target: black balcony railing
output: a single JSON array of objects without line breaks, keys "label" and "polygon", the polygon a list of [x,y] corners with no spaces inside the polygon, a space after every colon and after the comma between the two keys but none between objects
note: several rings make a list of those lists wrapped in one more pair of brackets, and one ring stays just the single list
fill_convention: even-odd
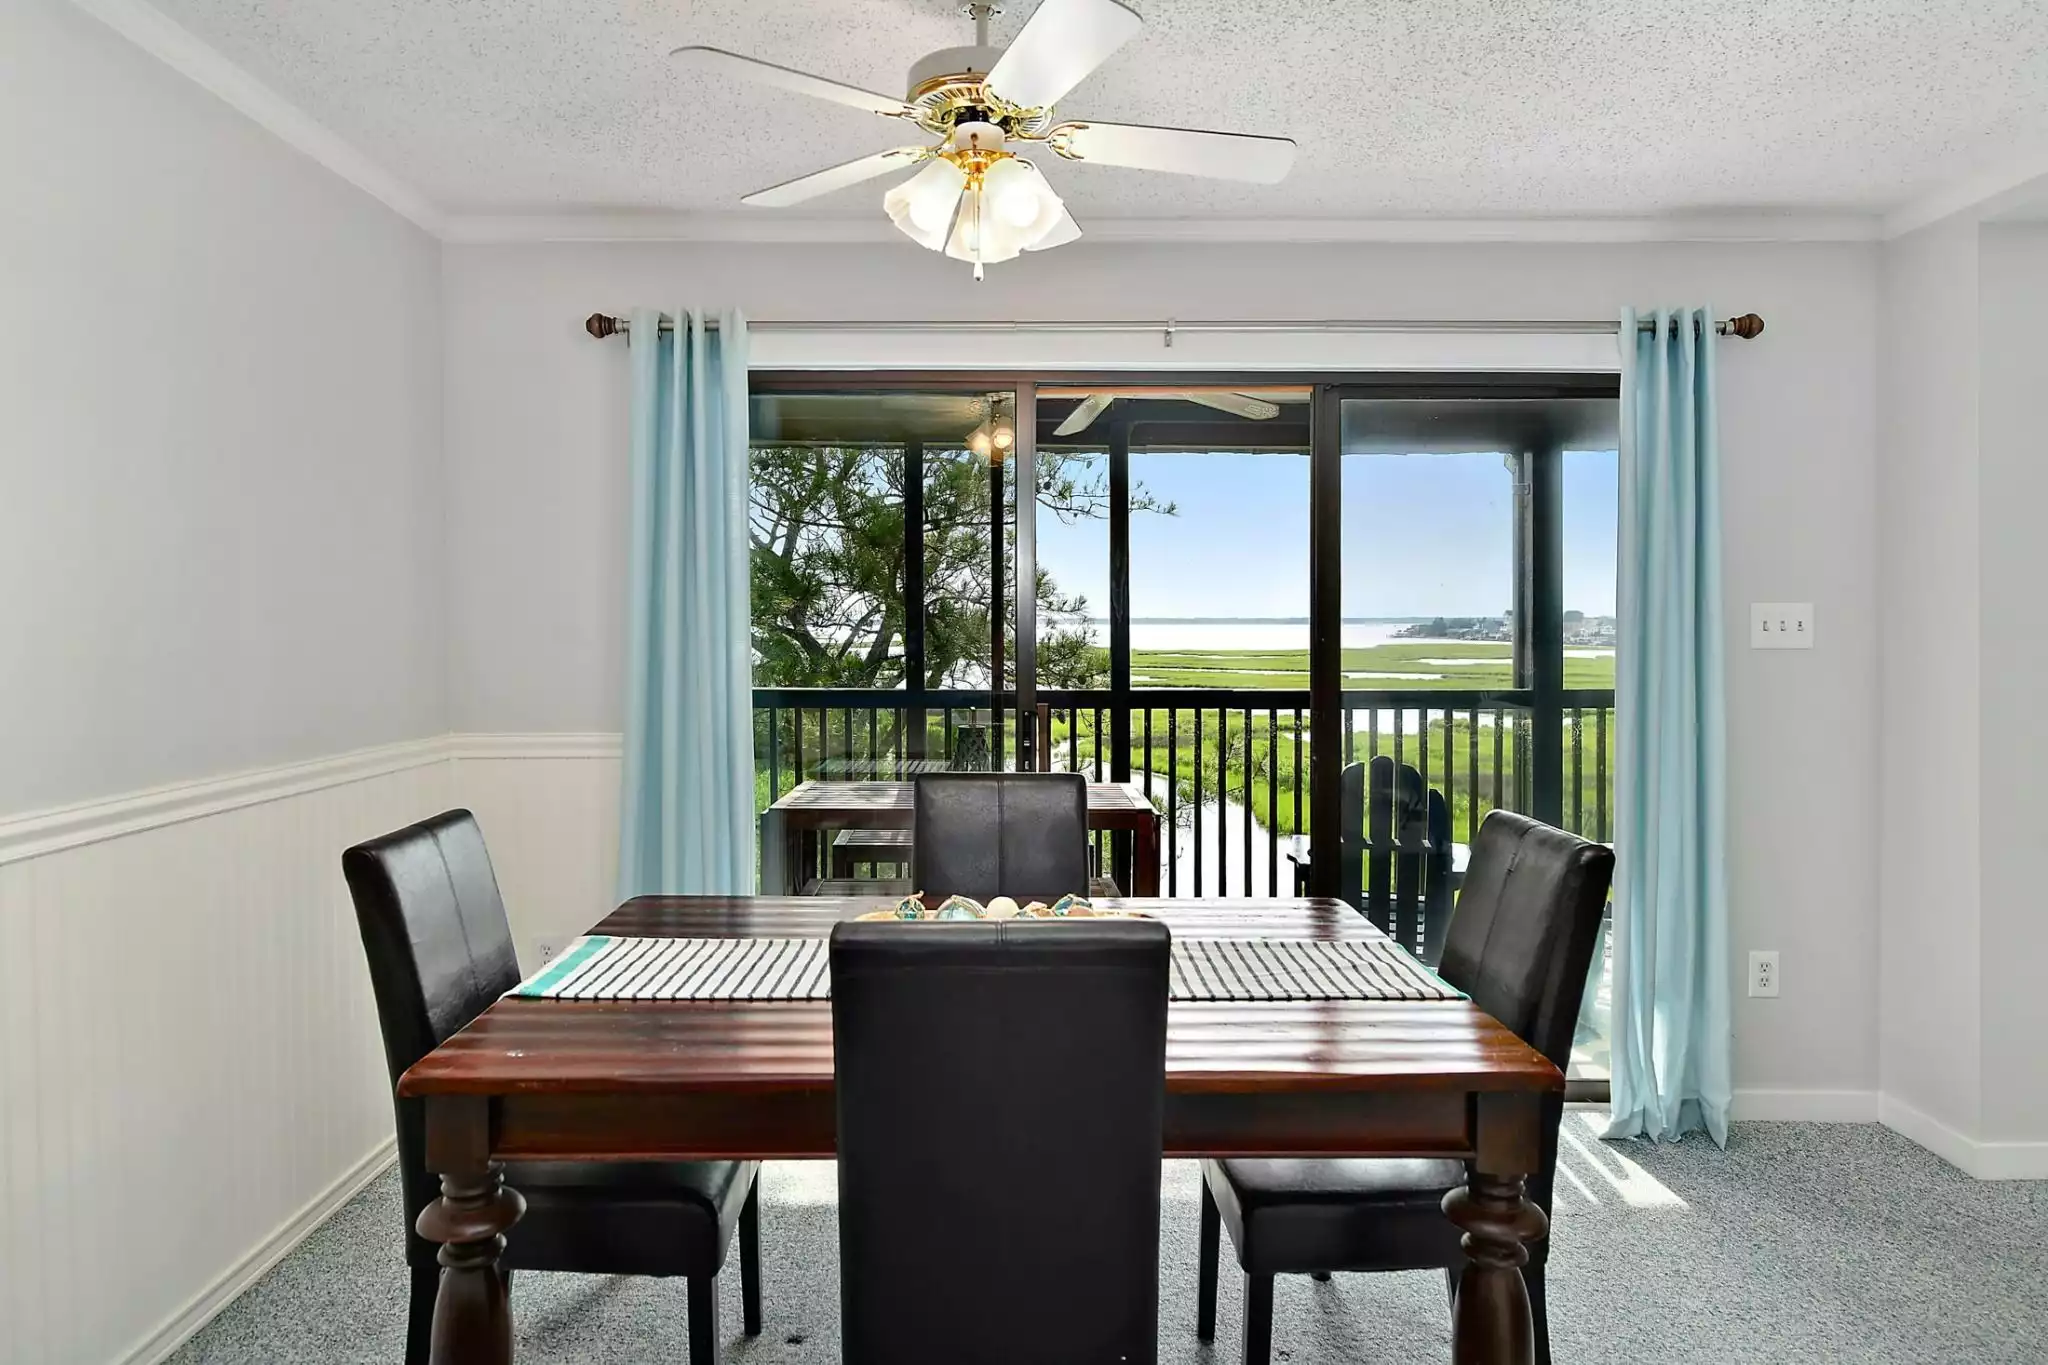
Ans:
[{"label": "black balcony railing", "polygon": [[[1023,733],[1031,731],[1040,768],[1082,772],[1097,780],[1130,780],[1143,789],[1163,815],[1161,887],[1167,895],[1290,895],[1308,831],[1308,755],[1314,743],[1307,690],[1154,689],[1040,690],[1037,714],[1019,717],[1013,693],[992,708],[988,691],[760,688],[754,696],[757,806],[763,808],[804,779],[897,778],[948,766],[1016,768]],[[1524,692],[1420,689],[1344,692],[1341,742],[1346,763],[1386,756],[1443,797],[1454,838],[1468,845],[1488,809],[1530,810],[1533,771],[1529,696]],[[1562,696],[1562,823],[1590,840],[1612,840],[1613,692],[1571,691]],[[1098,863],[1128,887],[1131,852],[1127,838],[1098,835]],[[1119,763],[1116,735],[1129,736]]]}]

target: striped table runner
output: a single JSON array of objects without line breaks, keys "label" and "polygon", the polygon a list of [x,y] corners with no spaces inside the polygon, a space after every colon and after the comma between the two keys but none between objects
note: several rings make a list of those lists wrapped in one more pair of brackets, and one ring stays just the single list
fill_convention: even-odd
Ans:
[{"label": "striped table runner", "polygon": [[829,941],[821,938],[651,938],[588,936],[574,940],[561,956],[509,993],[515,996],[575,1000],[824,1000],[829,998]]},{"label": "striped table runner", "polygon": [[[578,1000],[741,1000],[821,1001],[829,998],[829,941],[821,938],[649,938],[590,936],[576,939],[563,954],[509,993],[517,997]],[[1176,1001],[1439,1001],[1465,998],[1398,945],[1388,940],[1189,940],[1173,942],[1169,994]]]},{"label": "striped table runner", "polygon": [[1319,940],[1283,939],[1188,939],[1173,942],[1170,994],[1177,1001],[1440,1001],[1466,998],[1398,944],[1386,939]]}]

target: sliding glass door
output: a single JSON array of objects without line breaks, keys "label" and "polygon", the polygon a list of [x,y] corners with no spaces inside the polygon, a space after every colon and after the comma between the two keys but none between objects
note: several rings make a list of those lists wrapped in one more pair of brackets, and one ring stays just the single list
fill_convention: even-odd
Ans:
[{"label": "sliding glass door", "polygon": [[1014,698],[1016,522],[1012,453],[1017,443],[1015,390],[975,385],[848,387],[809,378],[755,388],[751,406],[750,522],[757,801],[762,808],[804,779],[894,778],[936,761],[972,768],[1015,763],[1017,727],[1007,721]]},{"label": "sliding glass door", "polygon": [[[1615,452],[1618,400],[1611,375],[1559,381],[1392,381],[1334,389],[1335,431],[1318,431],[1318,456],[1336,463],[1340,512],[1331,545],[1341,609],[1332,713],[1341,730],[1334,833],[1318,819],[1316,840],[1343,848],[1329,894],[1340,895],[1429,962],[1438,957],[1480,820],[1495,807],[1519,811],[1601,841],[1611,838],[1614,678]],[[1604,934],[1575,1058],[1574,1075],[1604,1078],[1607,964]]]},{"label": "sliding glass door", "polygon": [[[899,777],[931,766],[1061,769],[1138,785],[1162,815],[1160,886],[1170,896],[1341,895],[1427,959],[1436,954],[1480,820],[1492,808],[1515,809],[1602,840],[1612,829],[1615,376],[1329,376],[1004,374],[982,375],[756,375],[753,405],[753,585],[756,748],[763,806],[804,779]],[[1128,888],[1137,881],[1129,839],[1098,837],[1098,868]],[[1599,1074],[1605,1040],[1588,1038],[1580,1070]]]}]

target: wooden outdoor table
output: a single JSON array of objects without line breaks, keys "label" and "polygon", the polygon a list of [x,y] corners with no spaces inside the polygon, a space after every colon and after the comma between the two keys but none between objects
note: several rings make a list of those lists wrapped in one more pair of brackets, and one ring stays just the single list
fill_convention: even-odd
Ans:
[{"label": "wooden outdoor table", "polygon": [[[767,895],[794,895],[817,862],[814,841],[819,831],[861,828],[911,828],[913,813],[912,783],[896,781],[809,781],[801,783],[772,804],[760,817],[761,889]],[[1088,784],[1089,829],[1134,833],[1134,871],[1131,888],[1135,896],[1159,895],[1159,813],[1137,784],[1127,781]]]},{"label": "wooden outdoor table", "polygon": [[[443,1193],[418,1219],[420,1234],[440,1243],[443,1272],[433,1331],[434,1365],[506,1365],[513,1357],[508,1297],[496,1267],[503,1236],[524,1210],[497,1163],[507,1159],[621,1160],[833,1157],[835,1138],[831,1009],[828,1002],[677,1001],[597,1002],[505,998],[406,1073],[398,1093],[426,1099],[428,1167],[441,1175]],[[1446,1200],[1446,1214],[1464,1230],[1469,1260],[1453,1315],[1453,1360],[1463,1365],[1531,1365],[1530,1311],[1519,1267],[1545,1222],[1523,1191],[1539,1160],[1542,1097],[1564,1088],[1557,1069],[1470,1002],[1176,1002],[1169,1006],[1164,1147],[1170,1156],[1387,1156],[1463,1158],[1469,1185]],[[693,937],[819,936],[869,907],[866,899],[651,897],[628,901],[592,931],[615,935]],[[1379,932],[1339,901],[1129,900],[1116,904],[1158,916],[1180,938],[1374,937]]]}]

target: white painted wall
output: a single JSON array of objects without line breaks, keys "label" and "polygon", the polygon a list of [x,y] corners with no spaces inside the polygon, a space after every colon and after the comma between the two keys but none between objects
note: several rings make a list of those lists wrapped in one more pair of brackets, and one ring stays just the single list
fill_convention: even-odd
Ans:
[{"label": "white painted wall", "polygon": [[0,17],[0,563],[0,1359],[34,1365],[156,1360],[375,1169],[393,1133],[375,1014],[339,861],[341,848],[447,805],[438,243],[62,0],[16,0]]},{"label": "white painted wall", "polygon": [[2048,371],[2039,322],[2048,309],[2048,226],[1998,223],[1967,211],[1895,240],[1883,249],[1885,337],[1880,412],[1884,438],[1880,471],[1881,733],[1881,938],[1880,1005],[1885,1120],[1977,1175],[2048,1175],[2048,996],[2038,986],[2039,963],[2048,957],[2048,921],[2041,916],[2038,865],[2047,810],[2039,778],[2048,757],[2048,719],[2039,708],[2039,681],[2048,666],[2048,603],[2039,590],[2047,562],[2037,512],[2048,492],[2038,410]]},{"label": "white painted wall", "polygon": [[[1701,302],[1767,317],[1765,338],[1722,350],[1733,796],[1730,832],[1736,961],[1752,947],[1782,951],[1785,996],[1736,1002],[1737,1085],[1751,1090],[1854,1091],[1844,1109],[1869,1108],[1876,1081],[1877,572],[1875,534],[1877,248],[1863,245],[1438,246],[1095,246],[1083,243],[995,269],[978,288],[956,264],[900,245],[807,247],[680,244],[449,246],[444,260],[452,720],[458,732],[611,732],[619,728],[627,366],[619,342],[594,343],[580,329],[586,314],[648,304],[736,305],[761,318],[1586,317],[1634,304]],[[1809,654],[1744,650],[1748,600],[1816,601],[1820,646]],[[603,884],[581,874],[553,873],[545,886]],[[608,819],[563,811],[571,825],[596,831]],[[582,856],[608,870],[612,849],[589,845]],[[525,877],[506,876],[507,896],[527,902]],[[518,800],[547,799],[530,784]],[[585,790],[609,803],[601,780]]]},{"label": "white painted wall", "polygon": [[1977,462],[1977,226],[1952,219],[1891,242],[1884,250],[1883,445],[1879,484],[1881,655],[1881,721],[1875,736],[1916,737],[1879,744],[1882,1087],[1886,1096],[1963,1133],[1976,1134],[1980,1110],[1979,917],[1980,742],[1978,573],[1979,493]]},{"label": "white painted wall", "polygon": [[0,290],[8,317],[0,351],[0,816],[145,786],[436,733],[444,729],[438,243],[61,0],[27,0],[0,8]]},{"label": "white painted wall", "polygon": [[1988,1143],[2048,1141],[2048,990],[2041,989],[2041,965],[2048,962],[2048,914],[2043,913],[2042,854],[2048,843],[2048,801],[2042,775],[2048,772],[2048,710],[2040,701],[2048,674],[2048,550],[2044,550],[2042,508],[2048,508],[2048,443],[2041,413],[2048,377],[2048,224],[1985,224],[1980,238],[1980,572],[1982,769],[1981,773],[1982,1135]]}]

